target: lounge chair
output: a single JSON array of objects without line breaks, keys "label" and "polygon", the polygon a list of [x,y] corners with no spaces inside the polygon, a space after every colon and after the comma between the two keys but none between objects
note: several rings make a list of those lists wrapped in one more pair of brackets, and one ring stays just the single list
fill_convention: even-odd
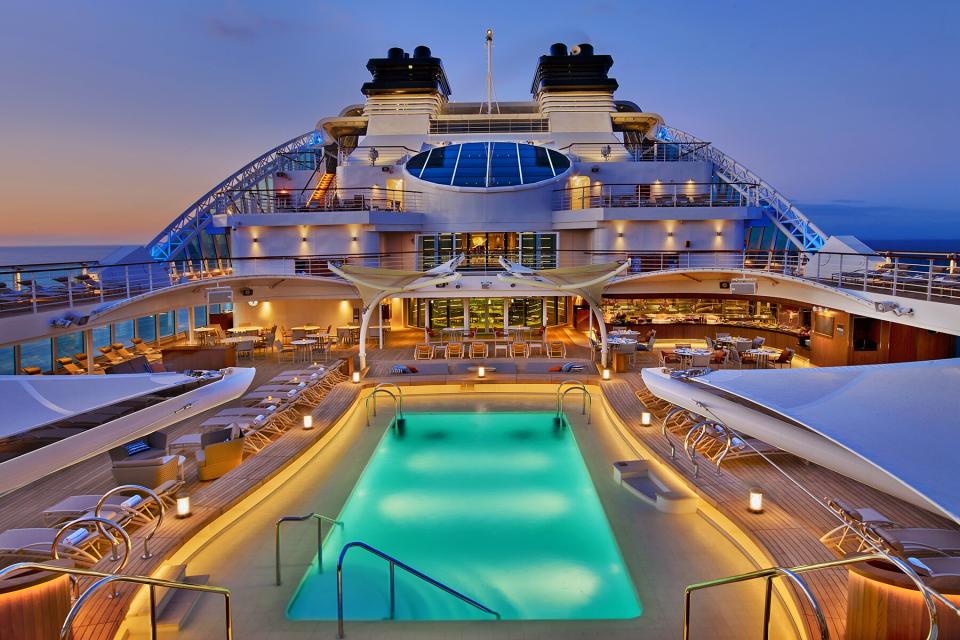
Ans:
[{"label": "lounge chair", "polygon": [[125,361],[119,354],[115,353],[111,346],[106,346],[99,349],[102,354],[107,361],[111,364],[120,364]]},{"label": "lounge chair", "polygon": [[[220,477],[238,466],[242,463],[244,448],[244,438],[232,439],[208,444],[195,452],[198,465],[199,481],[213,480]],[[218,435],[208,433],[203,436]]]},{"label": "lounge chair", "polygon": [[948,529],[914,528],[897,528],[871,527],[867,526],[865,530],[873,539],[893,553],[905,558],[912,555],[928,553],[944,555],[960,553],[960,530]]},{"label": "lounge chair", "polygon": [[861,551],[866,547],[866,527],[891,527],[896,526],[894,522],[878,511],[869,507],[853,507],[840,499],[832,498],[825,498],[826,504],[841,521],[841,524],[824,534],[820,539],[821,543],[837,548],[841,553],[847,553],[843,545],[851,532],[856,534],[858,543],[856,550]]},{"label": "lounge chair", "polygon": [[451,342],[447,344],[446,351],[446,356],[448,359],[453,358],[464,358],[464,348],[462,342]]},{"label": "lounge chair", "polygon": [[81,368],[75,364],[73,358],[69,357],[65,357],[61,358],[58,358],[56,362],[60,368],[70,375],[83,375],[87,373],[87,370]]},{"label": "lounge chair", "polygon": [[938,591],[955,593],[960,575],[960,557],[952,556],[932,556],[922,558],[908,557],[907,561],[928,586]]},{"label": "lounge chair", "polygon": [[523,357],[525,358],[529,356],[528,348],[526,342],[520,341],[516,341],[511,343],[511,347],[510,352],[512,357]]},{"label": "lounge chair", "polygon": [[[104,510],[118,514],[111,519],[117,520],[120,516],[119,523],[128,522],[143,524],[152,520],[160,510],[151,496],[131,490],[131,495],[114,494],[109,496],[103,506]],[[51,527],[80,517],[94,511],[102,496],[97,494],[70,496],[45,509],[42,513],[44,524]],[[153,489],[164,505],[172,505],[174,500],[171,490],[175,486],[175,481],[169,481]]]},{"label": "lounge chair", "polygon": [[415,346],[414,359],[417,360],[425,360],[432,359],[433,355],[433,350],[431,344],[418,344]]},{"label": "lounge chair", "polygon": [[39,367],[34,367],[22,367],[21,370],[22,374],[27,375],[41,375],[43,370]]},{"label": "lounge chair", "polygon": [[109,454],[112,460],[117,461],[121,461],[130,459],[141,460],[161,457],[166,454],[167,446],[167,435],[161,431],[157,431],[109,450]]},{"label": "lounge chair", "polygon": [[121,343],[113,343],[112,345],[114,353],[118,354],[121,357],[128,360],[137,357],[137,354],[131,352]]},{"label": "lounge chair", "polygon": [[[58,533],[59,528],[15,528],[0,533],[0,558],[15,561],[44,560],[52,557],[52,545]],[[93,566],[102,556],[97,546],[101,536],[94,530],[81,525],[62,536],[58,548],[58,554],[83,566]]]},{"label": "lounge chair", "polygon": [[145,356],[149,361],[153,361],[162,358],[162,352],[154,348],[149,346],[140,338],[134,338],[130,341],[133,343],[133,347],[136,354]]}]

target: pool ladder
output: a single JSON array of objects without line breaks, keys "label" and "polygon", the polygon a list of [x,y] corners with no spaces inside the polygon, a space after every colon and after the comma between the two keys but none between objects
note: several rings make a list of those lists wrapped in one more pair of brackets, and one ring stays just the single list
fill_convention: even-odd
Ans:
[{"label": "pool ladder", "polygon": [[342,522],[318,513],[310,513],[302,516],[284,516],[278,519],[275,524],[275,585],[280,586],[282,581],[281,572],[281,525],[286,522],[301,522],[313,519],[317,522],[317,551],[318,573],[322,571],[322,544],[323,540],[322,531],[323,522],[326,522],[332,526],[342,526]]},{"label": "pool ladder", "polygon": [[581,414],[587,416],[587,424],[591,423],[592,403],[592,399],[584,384],[577,380],[565,380],[559,384],[556,393],[556,420],[562,425],[563,409],[563,401],[568,392],[579,391],[582,393],[582,399]]},{"label": "pool ladder", "polygon": [[[386,395],[392,398],[394,405],[395,417],[398,421],[403,419],[403,396],[402,391],[399,386],[393,383],[381,383],[376,385],[371,393],[365,400],[366,426],[370,427],[370,407],[372,401],[373,412],[373,416],[377,416],[377,410],[376,399],[378,395]],[[395,393],[386,387],[391,387],[397,391]]]},{"label": "pool ladder", "polygon": [[501,615],[497,612],[460,592],[428,576],[380,550],[360,541],[354,541],[345,544],[341,551],[337,565],[337,598],[338,638],[344,638],[343,593],[343,561],[348,551],[353,548],[361,549],[388,562],[389,566],[390,612],[389,618],[394,619],[396,610],[395,601],[395,568],[399,568],[411,575],[449,594],[479,610],[491,615],[500,621]]}]

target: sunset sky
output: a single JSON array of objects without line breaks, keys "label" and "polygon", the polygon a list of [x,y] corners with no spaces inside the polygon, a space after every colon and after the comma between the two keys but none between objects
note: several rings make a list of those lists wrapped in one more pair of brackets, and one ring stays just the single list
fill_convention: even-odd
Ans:
[{"label": "sunset sky", "polygon": [[480,100],[485,76],[484,28],[494,28],[496,93],[501,100],[527,100],[536,60],[554,42],[589,42],[614,57],[619,96],[663,115],[668,123],[710,141],[748,166],[822,220],[828,231],[856,231],[864,236],[960,237],[957,176],[960,130],[957,120],[960,4],[952,2],[903,2],[633,1],[470,2],[166,1],[162,2],[5,0],[0,21],[0,245],[146,243],[196,198],[258,154],[314,126],[317,120],[363,100],[359,88],[367,78],[366,59],[383,56],[388,47],[427,44],[444,62],[455,100]]}]

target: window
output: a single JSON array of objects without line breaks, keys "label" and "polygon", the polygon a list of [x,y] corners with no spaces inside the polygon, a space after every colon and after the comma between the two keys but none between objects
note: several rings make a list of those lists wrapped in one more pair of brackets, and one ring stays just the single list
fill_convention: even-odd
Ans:
[{"label": "window", "polygon": [[189,308],[178,308],[176,314],[176,331],[179,333],[186,333],[189,329]]},{"label": "window", "polygon": [[134,336],[134,324],[133,320],[128,320],[113,324],[113,342],[117,342],[125,344],[132,344],[131,340]]},{"label": "window", "polygon": [[156,315],[149,315],[142,317],[136,319],[136,330],[137,336],[146,342],[152,342],[157,339],[156,330]]},{"label": "window", "polygon": [[12,375],[16,373],[15,364],[15,352],[14,347],[4,347],[0,349],[0,375]]},{"label": "window", "polygon": [[31,342],[23,343],[19,346],[20,352],[20,369],[28,367],[38,367],[44,371],[48,371],[52,369],[52,360],[51,339],[47,339]]},{"label": "window", "polygon": [[84,352],[83,335],[80,331],[68,334],[55,337],[55,354],[56,358],[68,357],[72,357],[74,354]]},{"label": "window", "polygon": [[111,329],[110,325],[106,325],[94,328],[91,330],[92,336],[92,351],[96,354],[101,347],[109,346],[112,342],[111,337]]},{"label": "window", "polygon": [[529,232],[517,233],[513,232],[499,233],[466,232],[462,233],[445,233],[421,235],[417,238],[419,255],[422,269],[430,269],[462,253],[468,258],[459,269],[467,272],[472,269],[501,270],[498,259],[502,256],[533,268],[552,268],[557,266],[557,234],[553,232],[541,233]]},{"label": "window", "polygon": [[198,306],[194,308],[194,319],[195,327],[203,327],[207,326],[208,322],[207,306]]},{"label": "window", "polygon": [[174,313],[172,310],[158,314],[158,319],[159,337],[164,338],[172,336],[175,330],[174,321]]},{"label": "window", "polygon": [[414,156],[406,164],[407,171],[417,178],[436,184],[480,188],[505,187],[535,183],[554,178],[566,172],[571,166],[569,159],[557,151],[524,143],[492,142],[473,142],[435,147]]}]

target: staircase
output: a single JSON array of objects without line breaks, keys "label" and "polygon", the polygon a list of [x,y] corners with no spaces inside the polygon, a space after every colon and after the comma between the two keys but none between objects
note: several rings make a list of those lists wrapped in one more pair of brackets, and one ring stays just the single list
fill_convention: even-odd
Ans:
[{"label": "staircase", "polygon": [[310,207],[324,205],[326,193],[335,187],[336,174],[333,172],[326,172],[321,176],[313,193],[308,203]]},{"label": "staircase", "polygon": [[[180,632],[201,596],[202,592],[176,589],[158,588],[156,590],[156,611],[158,638],[162,640],[166,638],[172,639],[178,637]],[[154,577],[166,580],[197,585],[206,585],[210,579],[208,575],[186,576],[186,565],[166,565]],[[145,603],[142,609],[133,613],[129,638],[149,637],[149,606]],[[143,629],[144,634],[136,632]]]}]

